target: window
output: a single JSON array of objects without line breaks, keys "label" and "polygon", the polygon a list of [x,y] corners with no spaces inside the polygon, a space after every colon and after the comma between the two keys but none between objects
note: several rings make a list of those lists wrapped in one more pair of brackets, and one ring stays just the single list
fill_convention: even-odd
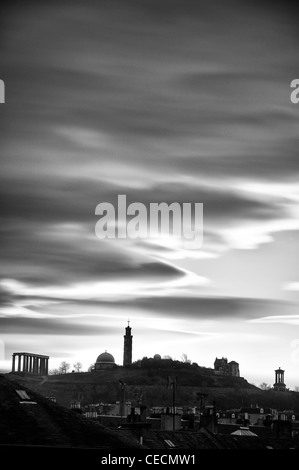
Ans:
[{"label": "window", "polygon": [[22,400],[30,400],[30,398],[26,392],[27,391],[21,390],[15,390],[16,392]]},{"label": "window", "polygon": [[170,440],[166,439],[164,440],[167,445],[171,448],[175,448],[176,447],[175,444]]}]

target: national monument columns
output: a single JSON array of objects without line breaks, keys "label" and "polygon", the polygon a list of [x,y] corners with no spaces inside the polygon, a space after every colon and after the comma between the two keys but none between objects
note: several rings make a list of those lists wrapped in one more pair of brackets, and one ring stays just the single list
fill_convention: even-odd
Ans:
[{"label": "national monument columns", "polygon": [[23,352],[17,352],[12,354],[12,372],[23,372],[36,374],[47,375],[48,373],[48,366],[49,356],[35,354],[31,353]]}]

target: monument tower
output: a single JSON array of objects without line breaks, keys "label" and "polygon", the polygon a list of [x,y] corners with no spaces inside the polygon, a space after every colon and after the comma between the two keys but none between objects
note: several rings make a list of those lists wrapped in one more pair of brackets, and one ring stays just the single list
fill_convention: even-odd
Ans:
[{"label": "monument tower", "polygon": [[133,337],[131,334],[131,328],[129,325],[130,321],[128,321],[128,325],[125,329],[124,342],[124,349],[123,362],[123,366],[127,366],[131,364],[132,364],[132,341]]},{"label": "monument tower", "polygon": [[275,370],[275,382],[273,386],[274,390],[277,391],[284,391],[286,390],[286,386],[284,382],[284,372],[286,372],[279,367],[279,369]]}]

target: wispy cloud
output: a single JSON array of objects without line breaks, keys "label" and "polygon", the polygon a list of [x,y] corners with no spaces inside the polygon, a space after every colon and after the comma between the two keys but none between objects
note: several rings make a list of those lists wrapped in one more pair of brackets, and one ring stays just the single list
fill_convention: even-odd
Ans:
[{"label": "wispy cloud", "polygon": [[299,282],[292,282],[285,284],[283,287],[284,290],[295,291],[299,291]]},{"label": "wispy cloud", "polygon": [[[271,4],[271,9],[254,1],[249,3],[166,0],[113,1],[73,3],[71,8],[65,8],[64,2],[42,5],[35,2],[14,8],[7,6],[2,29],[1,68],[6,85],[7,99],[1,110],[1,161],[0,292],[1,320],[9,341],[9,352],[20,343],[28,346],[31,327],[38,347],[38,334],[47,336],[44,344],[55,354],[76,350],[71,335],[94,336],[91,325],[112,343],[117,323],[133,315],[136,323],[151,329],[155,320],[155,337],[162,349],[167,333],[170,347],[175,347],[175,332],[197,351],[198,341],[212,342],[217,337],[219,348],[231,352],[223,336],[243,337],[246,322],[249,337],[270,342],[277,335],[274,322],[262,325],[261,319],[283,317],[285,326],[293,313],[292,305],[278,302],[285,291],[298,291],[296,264],[299,212],[298,109],[289,101],[290,83],[297,73],[298,42],[296,16],[284,5]],[[95,235],[95,208],[100,201],[116,204],[118,194],[126,194],[128,203],[135,202],[200,202],[204,204],[204,235],[202,249],[188,251],[180,241],[163,236],[158,240],[98,240]],[[51,345],[59,324],[67,339],[67,347],[58,339]],[[75,324],[68,331],[67,318],[73,317]],[[239,342],[234,351],[243,355]],[[98,348],[94,337],[91,348]],[[264,328],[261,333],[253,328]]]}]

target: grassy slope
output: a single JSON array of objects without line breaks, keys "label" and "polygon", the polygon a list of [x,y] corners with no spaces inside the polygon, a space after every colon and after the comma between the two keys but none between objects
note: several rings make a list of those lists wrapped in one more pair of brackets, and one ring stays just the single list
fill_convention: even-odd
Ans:
[{"label": "grassy slope", "polygon": [[245,379],[225,376],[218,376],[206,370],[200,371],[191,367],[154,369],[138,369],[118,367],[116,369],[91,373],[75,373],[52,376],[48,376],[46,380],[36,376],[8,375],[11,379],[15,379],[45,396],[55,396],[58,403],[68,407],[71,400],[80,400],[83,404],[104,402],[105,403],[115,403],[119,398],[120,385],[119,380],[126,383],[126,396],[128,400],[136,401],[141,392],[148,407],[155,406],[169,406],[172,402],[172,390],[167,387],[167,376],[177,376],[176,402],[178,406],[199,406],[198,392],[207,394],[206,403],[212,404],[215,399],[217,408],[225,409],[251,405],[251,404],[282,409],[289,409],[294,408],[299,410],[299,394],[294,392],[281,393],[270,391],[263,391],[248,383]]}]

